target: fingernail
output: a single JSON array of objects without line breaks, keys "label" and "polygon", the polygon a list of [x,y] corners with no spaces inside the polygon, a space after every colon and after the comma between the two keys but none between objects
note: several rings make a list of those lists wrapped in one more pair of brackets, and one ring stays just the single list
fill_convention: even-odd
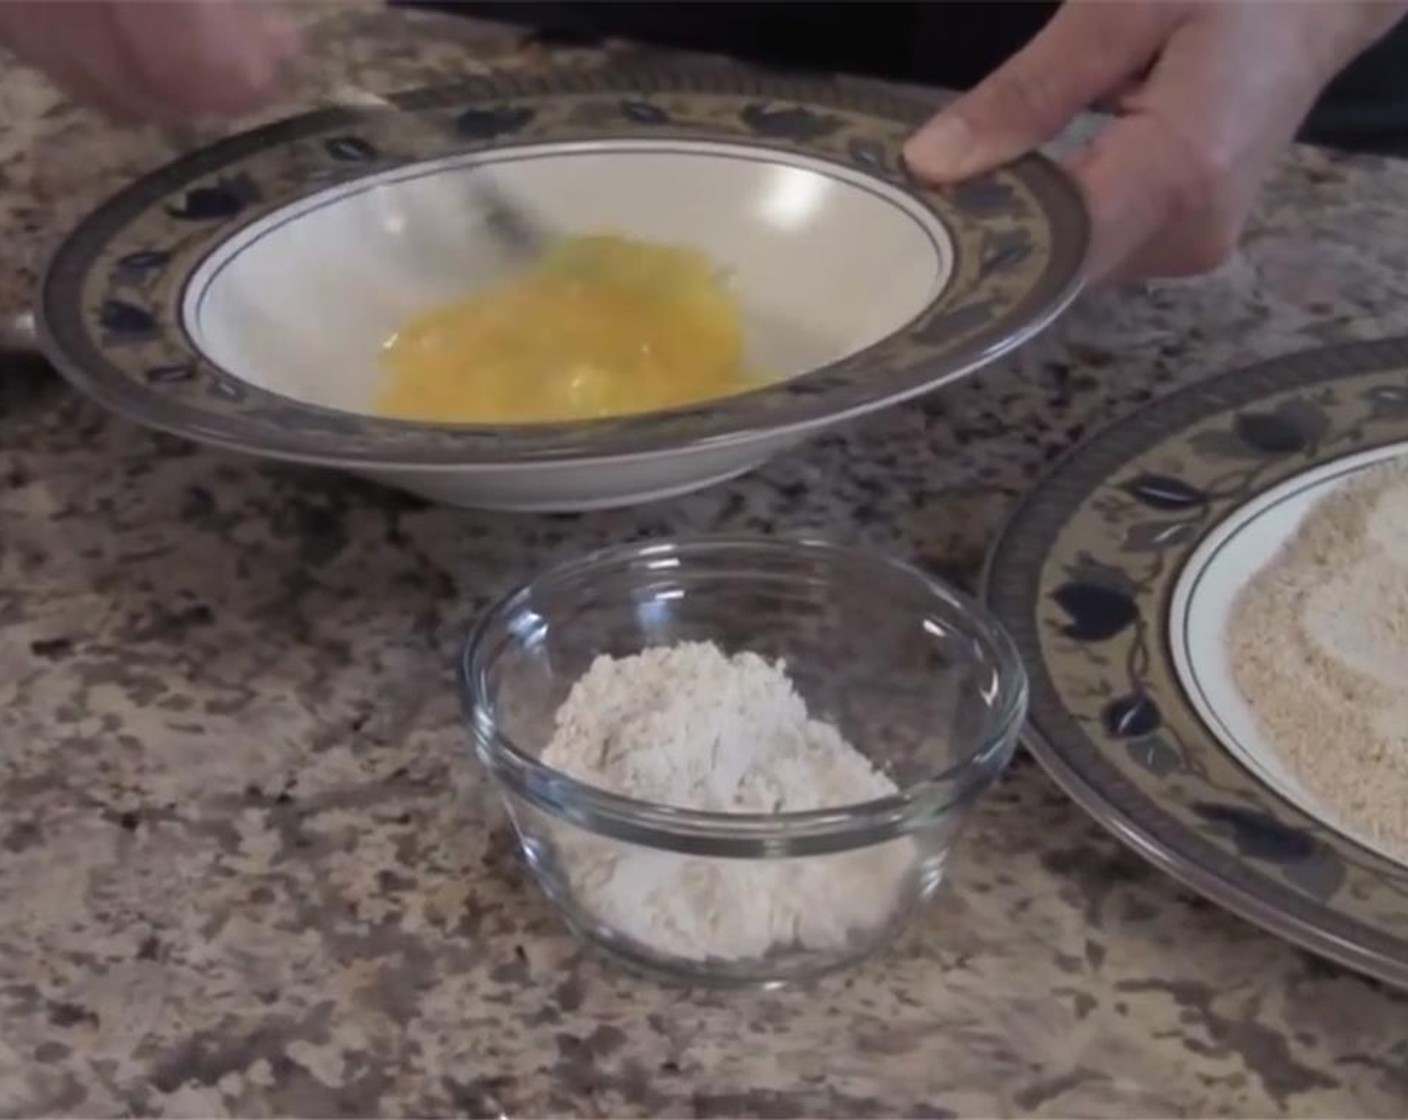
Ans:
[{"label": "fingernail", "polygon": [[974,137],[971,129],[963,118],[954,114],[941,114],[926,125],[912,137],[905,148],[905,155],[911,166],[919,174],[942,181],[963,177],[971,165],[974,148]]}]

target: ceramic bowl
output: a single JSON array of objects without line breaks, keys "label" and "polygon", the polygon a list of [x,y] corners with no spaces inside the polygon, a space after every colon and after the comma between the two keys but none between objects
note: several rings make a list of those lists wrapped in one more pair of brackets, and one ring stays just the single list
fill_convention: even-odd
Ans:
[{"label": "ceramic bowl", "polygon": [[[628,964],[684,982],[774,984],[806,978],[860,960],[906,928],[947,873],[954,842],[973,805],[1011,758],[1025,711],[1028,682],[1011,642],[981,607],[926,574],[882,556],[817,541],[737,537],[628,546],[586,557],[539,577],[488,610],[467,645],[462,676],[478,756],[498,786],[520,836],[524,857],[572,929]],[[627,655],[680,642],[716,642],[726,653],[748,652],[783,661],[812,718],[831,722],[898,790],[893,795],[811,812],[746,815],[695,811],[619,797],[545,765],[540,757],[554,733],[554,714],[598,654]],[[676,902],[681,883],[707,884],[718,908],[722,899],[744,909],[770,903],[791,908],[766,926],[726,906],[706,925]]]},{"label": "ceramic bowl", "polygon": [[[985,365],[1048,323],[1076,293],[1087,230],[1078,194],[1056,168],[1035,157],[946,195],[910,183],[898,151],[918,111],[828,85],[778,87],[728,73],[696,78],[562,78],[527,86],[494,85],[405,95],[399,103],[420,122],[410,129],[393,114],[316,113],[217,144],[134,185],[92,216],[57,253],[41,293],[39,320],[47,350],[61,370],[94,396],[143,422],[253,453],[342,467],[449,503],[526,509],[566,509],[627,503],[684,491],[742,472],[825,426],[915,395]],[[475,176],[485,176],[563,235],[608,231],[701,249],[730,274],[743,308],[749,363],[774,379],[754,392],[677,411],[583,423],[492,428],[393,421],[373,415],[382,343],[416,312],[496,281],[513,263],[474,200]]]}]

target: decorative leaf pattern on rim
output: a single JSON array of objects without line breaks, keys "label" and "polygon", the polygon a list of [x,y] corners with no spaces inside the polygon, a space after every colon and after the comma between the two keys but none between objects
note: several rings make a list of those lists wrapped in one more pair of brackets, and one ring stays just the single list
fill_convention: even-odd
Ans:
[{"label": "decorative leaf pattern on rim", "polygon": [[[947,193],[922,189],[910,179],[900,154],[903,142],[926,108],[899,95],[840,82],[789,80],[729,67],[641,73],[570,73],[548,78],[482,80],[456,88],[414,91],[394,98],[401,109],[434,117],[436,129],[396,129],[395,122],[338,109],[313,113],[229,139],[168,166],[122,192],[84,222],[55,255],[41,292],[40,318],[49,351],[67,377],[107,405],[144,422],[261,453],[350,464],[518,462],[624,454],[704,443],[763,427],[805,425],[924,390],[987,363],[1050,321],[1078,291],[1088,225],[1078,191],[1055,166],[1035,156]],[[251,386],[229,393],[230,377],[199,354],[178,324],[185,279],[214,247],[261,216],[328,186],[437,156],[579,140],[641,138],[711,140],[806,154],[902,187],[939,218],[955,243],[955,274],[936,300],[907,329],[827,368],[741,396],[664,414],[517,430],[425,425],[329,411]],[[147,370],[190,368],[191,377],[149,378]]]},{"label": "decorative leaf pattern on rim", "polygon": [[1281,358],[1171,396],[1092,440],[1062,464],[1024,504],[992,552],[987,581],[987,599],[1017,640],[1032,678],[1031,747],[1061,784],[1089,811],[1137,849],[1208,895],[1293,940],[1394,982],[1408,984],[1408,870],[1327,828],[1275,793],[1230,755],[1197,716],[1174,671],[1167,630],[1170,595],[1184,565],[1204,537],[1232,512],[1289,478],[1354,453],[1408,441],[1408,340],[1395,339]]}]

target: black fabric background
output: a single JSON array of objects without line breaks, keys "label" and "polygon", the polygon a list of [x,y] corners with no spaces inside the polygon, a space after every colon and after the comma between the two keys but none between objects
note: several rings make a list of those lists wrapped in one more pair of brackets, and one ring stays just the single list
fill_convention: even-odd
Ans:
[{"label": "black fabric background", "polygon": [[[862,74],[967,89],[1028,40],[1049,17],[1057,4],[1032,0],[947,0],[943,2],[851,2],[712,0],[542,2],[534,0],[390,0],[404,6],[422,6],[519,24],[556,38],[589,42],[607,37],[628,38],[654,44],[721,53],[779,67]],[[1354,150],[1408,154],[1408,23],[1400,23],[1387,38],[1356,61],[1330,86],[1305,127],[1302,139]]]}]

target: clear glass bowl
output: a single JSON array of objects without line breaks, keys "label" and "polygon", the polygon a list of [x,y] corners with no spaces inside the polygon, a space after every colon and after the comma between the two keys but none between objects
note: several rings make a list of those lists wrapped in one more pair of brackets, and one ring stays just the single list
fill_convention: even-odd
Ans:
[{"label": "clear glass bowl", "polygon": [[[859,959],[894,937],[940,884],[956,835],[971,806],[1009,762],[1026,709],[1027,680],[1011,640],[979,605],[915,568],[870,553],[820,542],[764,538],[715,538],[613,548],[562,566],[507,596],[488,611],[470,636],[461,669],[476,750],[502,795],[536,879],[575,931],[633,966],[684,982],[777,984],[807,978]],[[830,722],[900,788],[895,796],[813,812],[754,815],[697,812],[623,798],[582,783],[538,761],[553,735],[555,713],[572,686],[600,653],[619,657],[683,641],[713,641],[730,653],[746,650],[784,662],[812,717]],[[723,908],[705,930],[650,914],[669,905],[661,893],[683,877],[707,884]],[[757,907],[792,906],[791,936],[759,945]],[[615,873],[631,885],[635,902],[602,901],[600,877]]]}]

